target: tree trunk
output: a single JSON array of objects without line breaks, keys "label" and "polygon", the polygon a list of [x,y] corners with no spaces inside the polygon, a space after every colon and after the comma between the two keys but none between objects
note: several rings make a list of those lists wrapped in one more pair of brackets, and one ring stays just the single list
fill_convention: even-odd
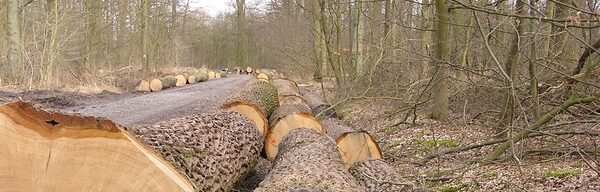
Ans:
[{"label": "tree trunk", "polygon": [[321,133],[324,133],[324,130],[320,123],[313,117],[310,114],[310,109],[307,108],[301,105],[284,105],[277,108],[269,118],[270,128],[265,140],[265,149],[268,160],[274,160],[278,152],[279,146],[280,141],[291,131],[298,128],[305,128],[312,129]]},{"label": "tree trunk", "polygon": [[183,75],[177,75],[176,77],[175,75],[176,81],[176,82],[175,86],[180,87],[185,86],[187,83],[187,78]]},{"label": "tree trunk", "polygon": [[[509,79],[505,79],[505,94],[503,100],[504,105],[501,111],[501,115],[499,123],[496,132],[499,136],[506,135],[506,129],[511,126],[512,126],[514,117],[515,97],[514,92],[515,94],[514,82],[516,79],[516,68],[517,68],[520,45],[519,44],[520,40],[520,36],[524,31],[524,19],[517,19],[515,25],[517,30],[513,37],[504,70],[508,76]],[[515,5],[516,13],[520,15],[524,15],[525,13],[523,0],[517,0]]]},{"label": "tree trunk", "polygon": [[433,101],[432,111],[429,117],[436,120],[444,121],[448,120],[449,116],[448,111],[448,104],[447,65],[449,50],[449,30],[448,26],[449,20],[447,3],[446,0],[435,0],[436,14],[437,21],[435,34],[437,43],[435,45],[435,57],[434,68],[432,71],[433,85],[434,83],[433,92],[434,96]]},{"label": "tree trunk", "polygon": [[150,82],[149,82],[145,80],[142,80],[138,81],[138,82],[135,87],[135,91],[138,92],[150,92],[151,90],[150,86]]},{"label": "tree trunk", "polygon": [[349,174],[342,165],[342,161],[337,151],[333,142],[322,134],[310,129],[300,128],[289,132],[281,142],[279,147],[280,151],[275,160],[274,166],[270,172],[255,191],[259,192],[274,191],[361,191],[363,190]]},{"label": "tree trunk", "polygon": [[57,44],[56,39],[57,41],[58,15],[58,4],[57,0],[47,0],[46,9],[46,15],[49,21],[46,23],[44,49],[44,58],[46,66],[45,74],[40,74],[45,77],[45,81],[43,82],[48,88],[56,84],[54,82],[55,78],[54,76],[55,68],[55,63],[58,56],[57,49]]},{"label": "tree trunk", "polygon": [[80,65],[80,74],[92,73],[91,62],[96,62],[96,53],[94,53],[98,51],[97,43],[98,33],[98,28],[97,24],[100,19],[100,5],[98,0],[84,0],[85,29],[84,46],[84,51]]},{"label": "tree trunk", "polygon": [[[430,0],[422,0],[421,13],[422,18],[421,21],[421,27],[424,31],[421,31],[421,54],[424,54],[427,58],[430,54],[430,47],[432,40],[432,35],[430,31],[431,27],[431,23],[433,19],[431,15]],[[428,62],[431,59],[426,58],[422,59],[420,68],[421,70],[419,74],[419,79],[423,79],[425,75],[429,73],[430,65],[433,65]]]},{"label": "tree trunk", "polygon": [[188,81],[191,85],[192,84],[199,82],[203,82],[208,80],[208,74],[203,72],[198,72],[198,73],[191,75],[188,77]]},{"label": "tree trunk", "polygon": [[315,58],[315,64],[314,81],[321,82],[323,77],[326,73],[327,59],[328,61],[327,52],[327,47],[325,34],[325,30],[321,24],[321,19],[324,13],[322,12],[323,8],[323,0],[313,0],[308,2],[310,7],[311,16],[312,18],[311,23],[313,27],[312,34],[313,32],[313,43]]},{"label": "tree trunk", "polygon": [[196,191],[229,191],[237,181],[250,171],[254,170],[257,164],[264,141],[257,129],[248,120],[238,113],[233,112],[211,111],[212,112],[191,115],[170,120],[152,125],[148,125],[134,128],[132,132],[146,144],[158,152],[192,181],[196,187]]},{"label": "tree trunk", "polygon": [[150,5],[150,0],[140,0],[142,1],[141,10],[141,24],[140,28],[141,32],[141,51],[142,71],[147,74],[150,72],[149,45],[148,47],[149,39],[149,23]]},{"label": "tree trunk", "polygon": [[20,25],[20,0],[6,0],[7,17],[6,22],[8,45],[8,51],[6,63],[6,68],[9,69],[5,73],[8,77],[8,82],[16,84],[21,83],[23,75],[22,52],[23,47],[22,40]]},{"label": "tree trunk", "polygon": [[353,63],[354,75],[357,76],[361,75],[364,66],[363,53],[364,24],[365,20],[362,14],[362,1],[355,1],[354,18],[355,16],[354,23],[354,33],[352,37],[352,46],[354,47],[353,51]]},{"label": "tree trunk", "polygon": [[193,186],[188,179],[175,168],[161,157],[128,134],[122,127],[108,120],[91,117],[66,115],[54,112],[46,112],[27,103],[19,102],[0,105],[0,134],[0,176],[0,186],[6,191],[88,191],[92,189],[106,191],[194,191]]},{"label": "tree trunk", "polygon": [[238,35],[237,40],[237,63],[240,65],[245,66],[249,65],[248,60],[248,39],[246,30],[245,7],[245,0],[236,0],[236,23]]}]

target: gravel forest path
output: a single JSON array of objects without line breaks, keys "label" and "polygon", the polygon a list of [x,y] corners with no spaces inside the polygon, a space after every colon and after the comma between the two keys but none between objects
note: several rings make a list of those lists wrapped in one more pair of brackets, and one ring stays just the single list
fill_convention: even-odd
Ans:
[{"label": "gravel forest path", "polygon": [[132,94],[122,97],[117,96],[113,98],[93,99],[87,100],[84,105],[61,109],[64,111],[78,113],[84,115],[100,117],[105,117],[124,126],[129,127],[146,124],[152,124],[157,122],[192,113],[205,111],[218,108],[222,100],[227,97],[235,91],[245,86],[252,76],[238,75],[231,75],[226,78],[216,79],[181,87],[173,88],[157,92],[141,94]]}]

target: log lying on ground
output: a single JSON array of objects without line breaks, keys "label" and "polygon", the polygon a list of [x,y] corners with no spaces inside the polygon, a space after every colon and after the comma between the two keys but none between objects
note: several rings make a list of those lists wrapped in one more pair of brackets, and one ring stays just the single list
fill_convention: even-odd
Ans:
[{"label": "log lying on ground", "polygon": [[280,106],[281,105],[298,104],[306,106],[308,108],[310,108],[306,102],[303,96],[300,95],[300,92],[298,87],[296,83],[290,80],[286,79],[276,79],[272,81],[272,83],[275,87],[277,87]]},{"label": "log lying on ground", "polygon": [[264,73],[260,73],[257,75],[257,79],[261,81],[268,82],[270,82],[270,78]]},{"label": "log lying on ground", "polygon": [[0,189],[7,191],[88,191],[92,190],[103,191],[194,191],[193,186],[186,177],[156,153],[133,138],[121,127],[108,120],[98,119],[91,117],[76,116],[44,111],[30,104],[19,101],[0,106],[0,176]]},{"label": "log lying on ground", "polygon": [[[302,95],[311,109],[312,115],[318,118],[338,118],[338,116],[335,110],[333,109],[331,105],[323,101],[319,95],[308,92],[306,92],[302,94]],[[321,114],[323,115],[318,115]]]},{"label": "log lying on ground", "polygon": [[291,131],[298,128],[305,128],[312,129],[318,132],[323,133],[325,132],[323,128],[319,122],[314,118],[310,114],[310,110],[302,105],[283,105],[276,109],[270,117],[269,121],[270,123],[270,127],[267,136],[265,140],[265,149],[266,155],[268,160],[274,160],[278,152],[278,146],[283,137]]},{"label": "log lying on ground", "polygon": [[360,185],[368,192],[393,191],[412,191],[410,184],[400,182],[404,179],[398,173],[395,168],[383,160],[379,159],[369,159],[354,163],[349,169],[350,173],[354,176]]},{"label": "log lying on ground", "polygon": [[215,76],[215,72],[213,71],[209,71],[207,72],[208,76],[208,79],[213,79],[217,76]]},{"label": "log lying on ground", "polygon": [[215,76],[216,79],[222,78],[221,73],[217,73],[216,71]]},{"label": "log lying on ground", "polygon": [[164,158],[170,162],[193,182],[197,191],[229,191],[237,181],[250,171],[254,169],[258,161],[263,144],[263,138],[251,122],[236,112],[211,111],[210,113],[197,114],[173,119],[155,124],[135,128],[133,133],[145,143],[163,155]]},{"label": "log lying on ground", "polygon": [[247,75],[248,74],[252,74],[253,72],[253,71],[252,67],[246,67],[245,71]]},{"label": "log lying on ground", "polygon": [[149,82],[145,80],[142,80],[138,81],[138,82],[135,87],[135,91],[138,92],[150,92],[151,90],[150,86],[150,82]]},{"label": "log lying on ground", "polygon": [[204,72],[199,72],[194,74],[189,77],[188,76],[188,81],[191,85],[192,84],[199,82],[202,82],[208,80],[208,74]]},{"label": "log lying on ground", "polygon": [[346,168],[350,168],[355,162],[361,161],[369,159],[382,159],[383,157],[381,150],[379,146],[375,140],[368,132],[364,131],[355,131],[351,128],[345,125],[340,121],[336,119],[330,118],[322,121],[322,125],[326,130],[328,135],[336,141],[336,144],[346,167]]},{"label": "log lying on ground", "polygon": [[280,78],[282,79],[276,79],[271,82],[277,88],[280,95],[300,95],[300,91],[299,88],[295,82],[288,79]]},{"label": "log lying on ground", "polygon": [[263,82],[257,81],[248,84],[243,90],[238,91],[225,100],[222,106],[223,109],[235,111],[245,116],[253,122],[259,130],[259,132],[265,137],[269,126],[267,117],[279,106],[276,89],[273,85]]},{"label": "log lying on ground", "polygon": [[363,191],[356,181],[345,169],[333,142],[321,133],[305,128],[299,128],[290,132],[281,142],[280,147],[280,151],[275,160],[274,166],[267,177],[263,180],[255,191],[259,192],[270,191]]},{"label": "log lying on ground", "polygon": [[180,87],[185,86],[187,83],[187,78],[183,75],[178,75],[174,77],[178,80],[176,80],[176,85],[174,86]]},{"label": "log lying on ground", "polygon": [[150,82],[150,87],[153,92],[160,91],[164,89],[170,88],[176,86],[177,80],[178,79],[173,76],[165,76],[165,77],[154,79]]},{"label": "log lying on ground", "polygon": [[220,71],[219,73],[222,78],[225,78],[227,75],[227,71]]}]

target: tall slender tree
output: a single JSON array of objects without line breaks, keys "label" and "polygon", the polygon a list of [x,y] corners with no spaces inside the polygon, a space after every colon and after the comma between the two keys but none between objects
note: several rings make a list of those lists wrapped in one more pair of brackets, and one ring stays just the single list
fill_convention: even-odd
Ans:
[{"label": "tall slender tree", "polygon": [[449,51],[449,31],[448,22],[449,24],[448,6],[446,0],[435,0],[436,17],[437,21],[435,27],[435,35],[436,39],[435,48],[435,59],[433,69],[432,68],[433,94],[434,94],[432,111],[430,115],[430,118],[442,121],[446,121],[449,117],[448,106],[448,93],[447,66]]},{"label": "tall slender tree", "polygon": [[236,0],[236,15],[237,37],[237,59],[238,65],[243,66],[249,66],[248,59],[248,38],[246,30],[246,21],[245,4],[245,0]]},{"label": "tall slender tree", "polygon": [[6,61],[7,69],[7,79],[12,83],[19,83],[19,80],[23,73],[22,56],[22,52],[23,46],[20,25],[20,0],[6,0],[6,4],[7,14],[6,23],[8,43],[8,52]]}]

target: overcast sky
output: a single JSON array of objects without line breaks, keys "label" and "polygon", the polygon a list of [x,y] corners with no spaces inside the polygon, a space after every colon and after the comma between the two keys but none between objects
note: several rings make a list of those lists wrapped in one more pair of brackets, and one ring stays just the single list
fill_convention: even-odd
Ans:
[{"label": "overcast sky", "polygon": [[[217,15],[222,12],[231,12],[235,11],[233,5],[235,1],[236,0],[191,0],[190,3],[190,7],[203,10],[211,16],[213,17]],[[264,0],[246,0],[246,4],[249,5],[261,4],[261,5],[266,1]]]}]

